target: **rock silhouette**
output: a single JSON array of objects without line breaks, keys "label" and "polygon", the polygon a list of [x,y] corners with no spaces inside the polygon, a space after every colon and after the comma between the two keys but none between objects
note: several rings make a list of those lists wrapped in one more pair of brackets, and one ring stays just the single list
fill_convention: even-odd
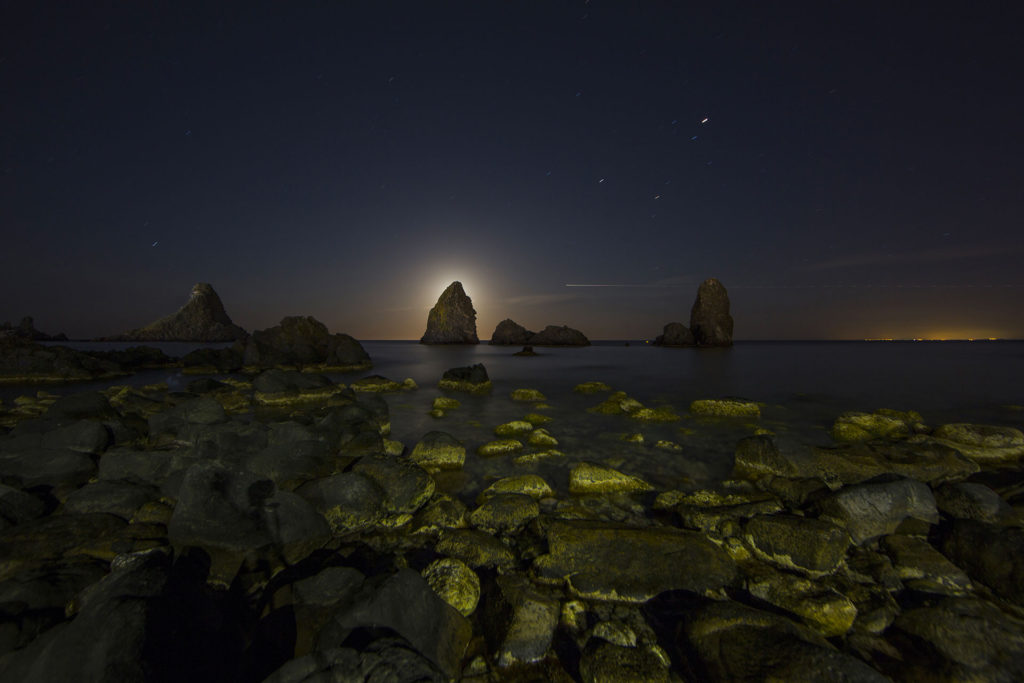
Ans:
[{"label": "rock silhouette", "polygon": [[533,335],[529,340],[529,344],[537,346],[587,346],[591,344],[582,332],[567,326],[559,326],[549,325],[543,330]]},{"label": "rock silhouette", "polygon": [[534,333],[510,319],[505,319],[500,322],[495,329],[492,335],[489,343],[492,345],[524,345],[528,344]]},{"label": "rock silhouette", "polygon": [[732,346],[733,320],[730,314],[730,304],[726,288],[716,278],[709,278],[702,283],[698,289],[696,299],[691,310],[690,328],[697,346]]},{"label": "rock silhouette", "polygon": [[476,312],[473,308],[471,299],[465,292],[460,281],[454,281],[444,291],[428,315],[427,328],[420,342],[427,344],[477,344],[479,341],[476,330]]},{"label": "rock silhouette", "polygon": [[660,335],[654,341],[654,345],[680,347],[691,346],[695,345],[694,337],[691,331],[684,325],[678,322],[672,322],[665,325],[662,335]]},{"label": "rock silhouette", "polygon": [[358,341],[346,334],[330,334],[326,326],[311,316],[293,316],[283,318],[279,325],[263,330],[254,331],[241,349],[238,343],[235,348],[241,350],[243,365],[267,368],[279,365],[310,366],[324,366],[341,371],[370,368],[371,364],[370,357]]},{"label": "rock silhouette", "polygon": [[30,316],[23,317],[18,326],[12,326],[8,321],[0,325],[0,337],[14,337],[34,341],[67,341],[68,339],[64,333],[59,333],[55,335],[50,335],[40,331],[34,327],[34,319]]},{"label": "rock silhouette", "polygon": [[192,287],[189,301],[178,311],[141,328],[129,331],[119,336],[105,338],[106,341],[179,341],[222,342],[242,340],[248,336],[245,330],[233,323],[227,314],[220,298],[209,283],[198,283]]}]

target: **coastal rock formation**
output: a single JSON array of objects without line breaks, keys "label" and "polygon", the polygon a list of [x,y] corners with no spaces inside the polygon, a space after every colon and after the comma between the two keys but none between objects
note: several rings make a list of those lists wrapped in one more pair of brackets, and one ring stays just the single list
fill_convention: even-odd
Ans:
[{"label": "coastal rock formation", "polygon": [[465,292],[460,281],[455,281],[445,289],[428,315],[427,328],[420,342],[427,344],[479,344],[476,329],[476,312],[473,308],[471,299]]},{"label": "coastal rock formation", "polygon": [[535,333],[529,330],[510,319],[505,319],[500,322],[495,329],[492,335],[489,343],[492,345],[527,345]]},{"label": "coastal rock formation", "polygon": [[178,341],[225,342],[243,340],[248,336],[244,329],[234,324],[228,316],[219,297],[209,283],[198,283],[192,287],[189,301],[175,313],[142,327],[115,337],[105,338],[106,341]]},{"label": "coastal rock formation", "polygon": [[99,358],[61,346],[43,346],[16,336],[0,337],[0,383],[39,382],[55,382],[113,377],[123,373],[121,367],[115,362]]},{"label": "coastal rock formation", "polygon": [[567,326],[559,326],[549,325],[540,332],[533,335],[529,340],[529,344],[537,346],[588,346],[590,343],[583,333]]},{"label": "coastal rock formation", "polygon": [[670,322],[664,326],[663,334],[658,336],[654,341],[654,345],[676,347],[685,347],[695,345],[694,335],[686,326],[678,322]]},{"label": "coastal rock formation", "polygon": [[730,304],[726,288],[716,278],[709,278],[702,283],[698,289],[696,299],[691,310],[690,328],[697,346],[732,346],[733,320],[730,314]]},{"label": "coastal rock formation", "polygon": [[267,368],[279,365],[306,366],[322,366],[333,371],[345,371],[370,368],[371,364],[369,356],[358,341],[346,334],[330,334],[326,326],[311,316],[293,316],[283,318],[279,325],[262,330],[254,331],[243,346],[235,345],[242,350],[244,365]]},{"label": "coastal rock formation", "polygon": [[56,335],[50,335],[35,329],[33,317],[27,316],[23,317],[18,326],[14,326],[7,322],[0,324],[0,338],[7,337],[13,337],[33,341],[67,341],[68,339],[64,333],[60,333]]}]

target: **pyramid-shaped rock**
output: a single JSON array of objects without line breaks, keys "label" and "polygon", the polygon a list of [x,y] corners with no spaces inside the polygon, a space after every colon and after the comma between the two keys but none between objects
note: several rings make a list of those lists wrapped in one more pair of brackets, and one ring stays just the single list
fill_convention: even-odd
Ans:
[{"label": "pyramid-shaped rock", "polygon": [[476,328],[476,314],[469,296],[465,292],[460,281],[455,281],[445,289],[428,315],[427,328],[420,342],[427,344],[479,344]]},{"label": "pyramid-shaped rock", "polygon": [[233,323],[227,314],[221,300],[209,283],[197,283],[191,290],[189,301],[175,313],[160,319],[141,328],[130,331],[111,339],[127,341],[180,341],[225,342],[245,339],[248,335],[245,330]]}]

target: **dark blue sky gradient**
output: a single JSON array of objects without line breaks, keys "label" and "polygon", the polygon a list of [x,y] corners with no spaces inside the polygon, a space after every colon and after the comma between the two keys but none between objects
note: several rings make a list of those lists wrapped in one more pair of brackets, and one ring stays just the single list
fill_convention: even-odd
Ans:
[{"label": "dark blue sky gradient", "polygon": [[[117,10],[88,3],[5,3],[0,20],[0,320],[34,314],[39,328],[80,337],[111,334],[146,323],[183,305],[193,282],[211,281],[235,321],[248,329],[270,326],[287,314],[309,314],[360,338],[419,338],[431,304],[449,281],[460,278],[476,305],[481,338],[506,316],[532,328],[568,323],[594,338],[654,337],[669,320],[687,321],[697,284],[717,276],[731,292],[737,339],[977,336],[1024,337],[1024,268],[1024,99],[1018,34],[1024,15],[1019,3],[899,3],[885,2],[741,3],[593,2],[471,2],[121,3]],[[635,285],[579,289],[565,284]]]}]

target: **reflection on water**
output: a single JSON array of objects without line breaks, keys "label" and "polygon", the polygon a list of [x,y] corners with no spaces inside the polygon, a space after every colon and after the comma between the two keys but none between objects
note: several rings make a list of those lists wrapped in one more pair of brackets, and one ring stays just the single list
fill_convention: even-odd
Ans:
[{"label": "reflection on water", "polygon": [[[884,407],[919,410],[930,424],[961,420],[1024,427],[1024,411],[1007,406],[1024,404],[1024,342],[974,343],[739,343],[731,349],[663,349],[639,343],[600,343],[584,348],[538,348],[539,357],[515,357],[517,347],[467,346],[427,346],[412,342],[363,342],[374,362],[373,371],[331,376],[342,383],[369,374],[380,374],[399,381],[410,376],[421,386],[418,391],[386,395],[392,413],[392,436],[411,448],[424,433],[439,428],[465,442],[468,453],[464,474],[448,477],[461,492],[481,490],[490,478],[537,471],[564,492],[568,466],[580,460],[597,461],[646,478],[658,488],[705,483],[727,475],[736,441],[758,426],[772,430],[782,448],[829,443],[828,430],[840,412]],[[513,402],[508,395],[516,388],[536,388],[546,395],[552,422],[546,426],[566,456],[527,465],[516,464],[513,457],[480,458],[475,448],[494,438],[493,427],[531,412],[531,404]],[[574,394],[576,383],[601,380],[652,407],[667,403],[684,418],[677,423],[647,425],[623,416],[596,415],[587,411],[605,396]],[[463,405],[439,420],[428,415],[434,397],[442,395],[436,383],[447,368],[484,362],[495,386],[490,396],[456,395]],[[745,397],[764,403],[761,420],[702,420],[687,415],[686,408],[693,399],[726,396]],[[100,388],[119,383],[138,385],[164,381],[174,390],[183,390],[194,377],[172,370],[154,370],[120,380],[57,386],[2,387],[4,400],[42,388],[61,394]],[[652,446],[661,439],[681,445],[681,452],[671,452]],[[640,432],[645,444],[624,443],[623,434]],[[196,346],[185,349],[163,349],[178,356]],[[131,345],[100,344],[100,349]]]}]

